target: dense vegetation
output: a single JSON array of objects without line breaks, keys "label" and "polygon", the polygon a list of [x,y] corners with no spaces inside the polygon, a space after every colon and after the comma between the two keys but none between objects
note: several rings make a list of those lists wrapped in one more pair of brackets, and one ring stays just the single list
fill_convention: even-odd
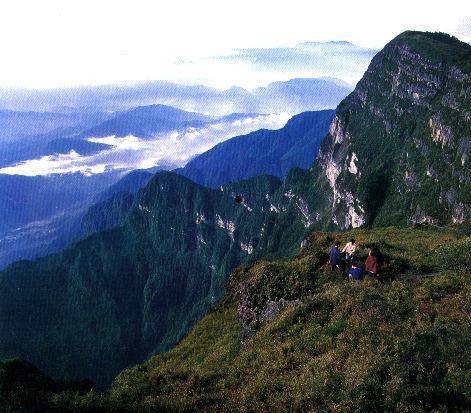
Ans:
[{"label": "dense vegetation", "polygon": [[[31,385],[28,376],[17,382],[24,401],[34,397],[53,411],[147,412],[152,411],[329,411],[333,412],[372,411],[468,411],[471,407],[471,383],[469,379],[471,364],[471,281],[470,228],[460,227],[420,227],[407,229],[389,228],[338,233],[314,233],[309,244],[294,260],[263,261],[237,269],[232,275],[226,296],[177,347],[119,374],[107,393],[42,384]],[[352,235],[358,241],[360,258],[366,257],[366,248],[374,244],[382,252],[385,281],[367,280],[352,282],[339,272],[332,272],[326,263],[329,246],[336,239],[346,242]],[[270,320],[257,319],[251,326],[255,335],[241,343],[241,301],[257,313],[271,300],[279,303],[282,299],[291,300],[293,304]],[[0,394],[4,396],[7,390],[5,367],[0,376]],[[12,412],[25,411],[15,405],[17,398],[8,399]]]},{"label": "dense vegetation", "polygon": [[[108,384],[119,371],[129,365],[143,360],[151,354],[171,347],[196,323],[223,294],[228,274],[240,263],[250,258],[249,249],[254,247],[273,193],[281,183],[274,177],[260,177],[227,186],[224,191],[204,188],[176,174],[162,173],[157,175],[138,196],[127,220],[123,226],[93,235],[63,251],[31,262],[25,261],[17,262],[0,273],[0,354],[2,358],[19,357],[35,363],[48,374],[66,379],[89,378],[101,385]],[[245,202],[235,203],[234,194],[242,196]]]}]

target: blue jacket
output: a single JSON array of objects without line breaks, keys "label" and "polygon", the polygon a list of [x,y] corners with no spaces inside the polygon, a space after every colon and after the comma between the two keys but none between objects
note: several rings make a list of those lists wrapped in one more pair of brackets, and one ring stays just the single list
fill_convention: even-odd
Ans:
[{"label": "blue jacket", "polygon": [[349,274],[353,279],[358,280],[362,278],[363,272],[362,268],[358,267],[356,268],[352,268],[349,270]]},{"label": "blue jacket", "polygon": [[330,264],[333,266],[340,264],[341,260],[341,254],[340,250],[336,247],[334,245],[330,251]]}]

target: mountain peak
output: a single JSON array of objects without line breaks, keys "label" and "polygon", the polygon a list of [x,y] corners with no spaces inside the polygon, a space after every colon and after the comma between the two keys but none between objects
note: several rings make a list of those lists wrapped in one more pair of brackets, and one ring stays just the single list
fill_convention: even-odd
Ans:
[{"label": "mountain peak", "polygon": [[471,217],[471,210],[468,197],[470,177],[469,160],[471,152],[471,124],[469,87],[471,80],[471,47],[455,38],[443,33],[429,33],[408,31],[401,34],[391,41],[373,59],[367,71],[354,90],[338,107],[328,135],[321,147],[319,159],[323,174],[332,189],[331,203],[333,211],[332,221],[343,229],[367,224],[372,225],[461,222]]},{"label": "mountain peak", "polygon": [[434,63],[447,63],[454,64],[467,71],[471,71],[471,46],[455,37],[445,33],[439,32],[406,31],[399,35],[386,45],[381,53],[387,53],[392,49],[405,47],[422,57]]},{"label": "mountain peak", "polygon": [[310,47],[314,47],[326,45],[339,46],[351,47],[355,47],[357,46],[352,43],[347,41],[329,41],[325,42],[307,42],[299,43],[298,46]]}]

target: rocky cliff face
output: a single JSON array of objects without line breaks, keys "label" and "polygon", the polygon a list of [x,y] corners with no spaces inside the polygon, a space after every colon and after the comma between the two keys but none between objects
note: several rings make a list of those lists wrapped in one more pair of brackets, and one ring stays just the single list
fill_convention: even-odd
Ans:
[{"label": "rocky cliff face", "polygon": [[471,148],[471,47],[447,35],[412,32],[406,32],[391,41],[375,58],[354,91],[340,104],[318,157],[321,168],[319,179],[328,181],[330,189],[331,222],[342,229],[367,225],[460,222],[471,216],[471,170],[469,163]]}]

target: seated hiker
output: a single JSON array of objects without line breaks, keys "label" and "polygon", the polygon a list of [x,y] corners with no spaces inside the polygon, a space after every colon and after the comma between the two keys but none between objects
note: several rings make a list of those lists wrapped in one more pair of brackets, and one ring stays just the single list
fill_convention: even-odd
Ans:
[{"label": "seated hiker", "polygon": [[341,253],[339,249],[340,245],[340,241],[336,241],[333,247],[331,248],[330,253],[330,257],[329,261],[331,266],[332,271],[334,268],[340,269],[341,261]]},{"label": "seated hiker", "polygon": [[360,268],[356,262],[352,262],[351,267],[348,273],[350,279],[359,280],[362,278],[363,274],[363,270],[361,267]]},{"label": "seated hiker", "polygon": [[354,239],[352,238],[345,246],[342,251],[342,253],[345,253],[345,259],[347,263],[352,262],[353,260],[356,249],[356,244]]},{"label": "seated hiker", "polygon": [[380,270],[379,269],[379,265],[376,252],[374,249],[370,249],[369,254],[365,262],[365,272],[368,276],[373,277],[378,277],[379,275]]}]

